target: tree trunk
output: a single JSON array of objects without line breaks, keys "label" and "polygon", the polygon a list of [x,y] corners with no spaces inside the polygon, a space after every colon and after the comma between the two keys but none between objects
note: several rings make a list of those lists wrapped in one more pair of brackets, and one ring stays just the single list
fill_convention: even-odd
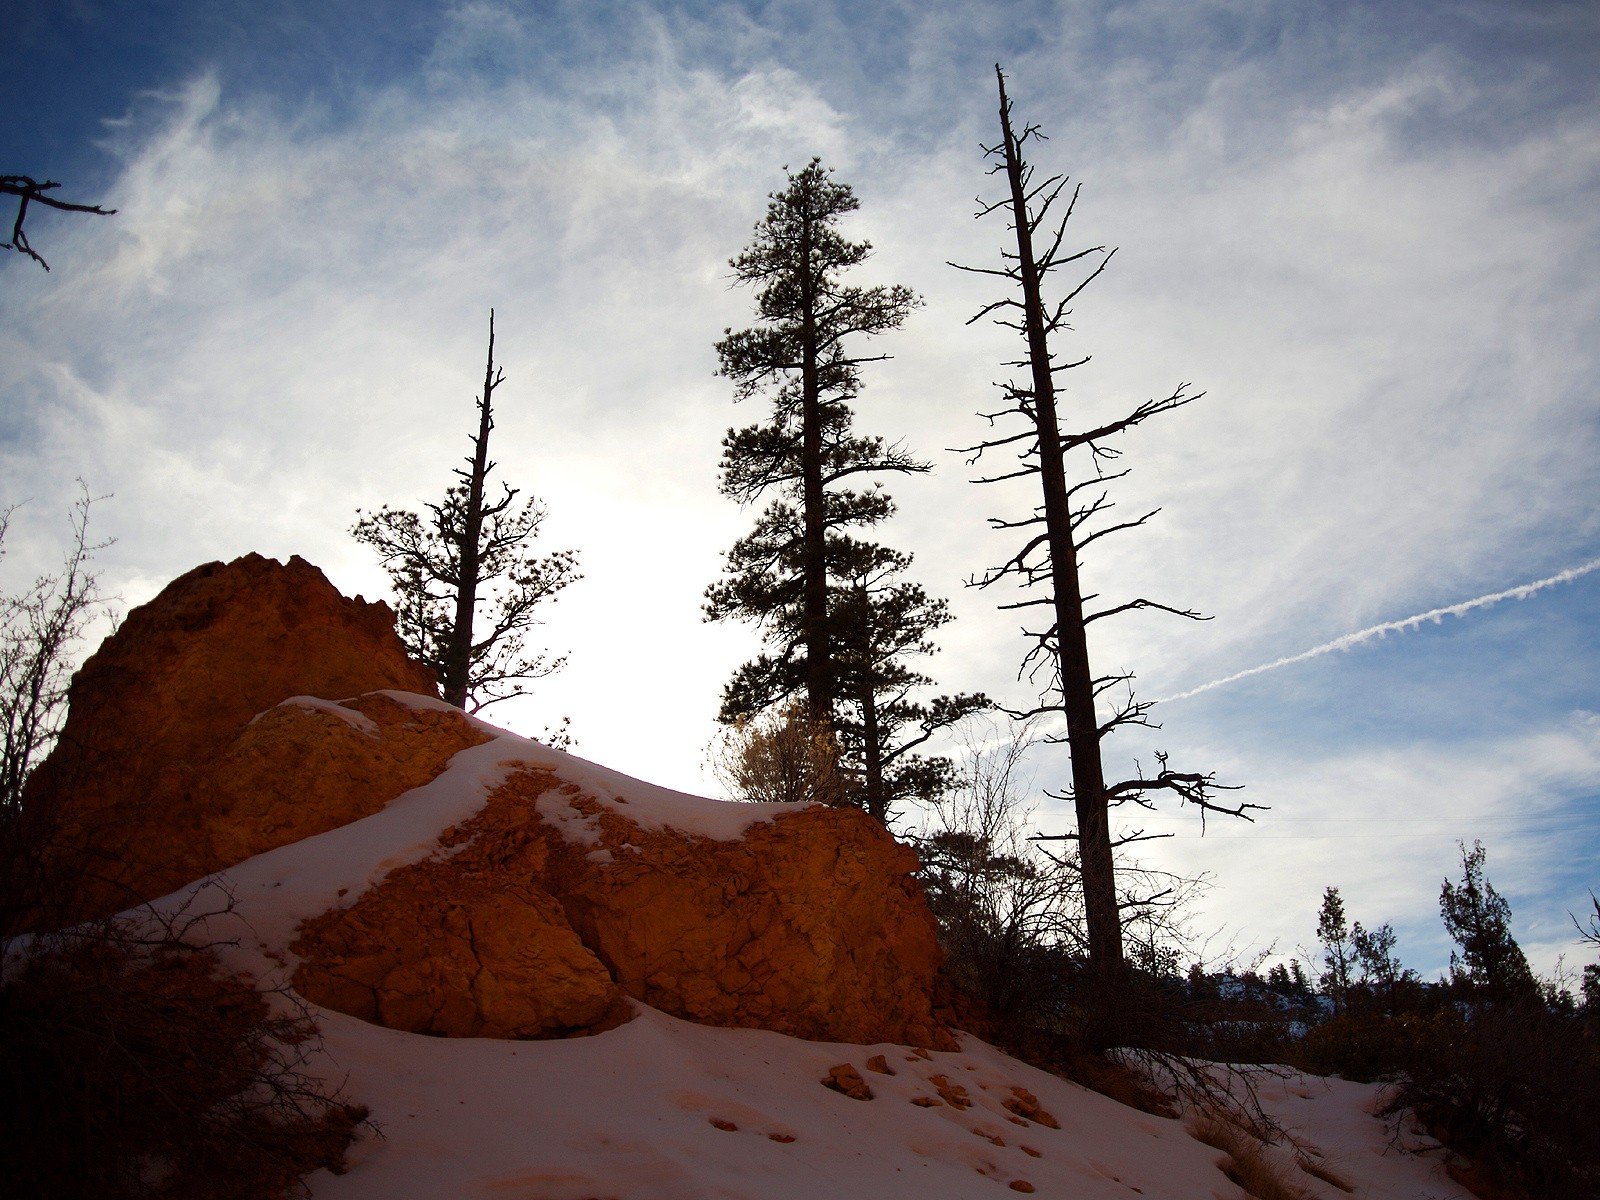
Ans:
[{"label": "tree trunk", "polygon": [[1083,608],[1040,287],[1029,222],[1020,153],[1010,120],[1003,75],[997,66],[1006,168],[1017,239],[1046,525],[1051,564],[1061,703],[1067,725],[1091,970],[1099,981],[1112,980],[1121,970],[1123,951],[1093,681],[1087,650]]},{"label": "tree trunk", "polygon": [[881,737],[875,694],[869,681],[864,689],[861,700],[862,708],[864,752],[864,798],[867,811],[881,823],[887,823],[887,803],[884,790]]},{"label": "tree trunk", "polygon": [[833,673],[827,623],[827,592],[824,490],[822,476],[822,444],[815,285],[811,264],[813,213],[802,213],[800,246],[802,311],[802,423],[804,634],[807,656],[807,699],[810,718],[830,732],[833,728]]},{"label": "tree trunk", "polygon": [[476,437],[457,557],[459,569],[455,616],[444,656],[441,682],[445,701],[459,708],[466,709],[473,645],[473,629],[481,562],[484,485],[488,467],[487,447],[492,426],[492,392],[496,384],[494,377],[494,315],[491,309],[487,362],[483,391],[479,400],[480,422]]}]

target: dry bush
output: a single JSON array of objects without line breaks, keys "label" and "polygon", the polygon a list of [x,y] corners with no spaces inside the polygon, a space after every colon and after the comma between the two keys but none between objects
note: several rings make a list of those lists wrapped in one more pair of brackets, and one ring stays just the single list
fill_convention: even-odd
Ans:
[{"label": "dry bush", "polygon": [[1250,1195],[1260,1200],[1315,1200],[1313,1194],[1295,1182],[1292,1174],[1295,1165],[1277,1160],[1266,1143],[1225,1115],[1211,1111],[1202,1111],[1187,1122],[1187,1128],[1196,1139],[1222,1152],[1226,1156],[1218,1165],[1225,1175]]},{"label": "dry bush", "polygon": [[102,1200],[270,1200],[303,1193],[302,1176],[320,1167],[342,1171],[344,1151],[366,1115],[303,1071],[317,1033],[304,1008],[288,995],[264,993],[226,972],[212,951],[183,944],[173,924],[137,924],[125,919],[14,942],[6,950],[6,972],[0,987],[0,1108],[9,1113],[6,1171],[9,1194]]},{"label": "dry bush", "polygon": [[811,719],[803,703],[796,701],[784,708],[755,719],[741,719],[729,727],[709,748],[708,761],[714,776],[731,799],[752,802],[820,802],[836,806],[847,802],[846,780],[839,766],[835,738],[826,726]]},{"label": "dry bush", "polygon": [[1346,1193],[1354,1193],[1355,1185],[1321,1161],[1314,1155],[1297,1148],[1295,1155],[1296,1165],[1304,1172]]}]

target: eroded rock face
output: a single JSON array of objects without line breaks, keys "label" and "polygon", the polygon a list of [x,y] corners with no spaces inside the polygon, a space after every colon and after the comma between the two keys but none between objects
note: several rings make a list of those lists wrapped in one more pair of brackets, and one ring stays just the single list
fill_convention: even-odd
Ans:
[{"label": "eroded rock face", "polygon": [[437,777],[457,752],[491,739],[462,713],[448,707],[405,704],[385,693],[373,693],[336,704],[298,695],[266,711],[250,723],[220,757],[199,773],[190,794],[204,800],[197,816],[197,831],[209,860],[224,866],[347,824],[380,811],[390,800]]},{"label": "eroded rock face", "polygon": [[630,997],[689,1020],[859,1043],[886,1041],[955,1048],[931,999],[940,958],[933,919],[912,876],[916,858],[862,811],[815,808],[766,812],[664,793],[477,723],[437,702],[430,673],[405,658],[386,607],[343,599],[310,564],[249,557],[192,571],[132,615],[78,674],[63,743],[39,773],[32,798],[57,805],[68,820],[62,846],[93,839],[115,854],[116,888],[85,897],[77,916],[116,911],[272,849],[358,822],[440,776],[463,749],[483,747],[435,793],[417,793],[413,815],[441,799],[456,822],[429,852],[430,826],[383,858],[336,908],[305,919],[290,952],[299,957],[294,984],[311,1000],[396,1029],[447,1036],[548,1037],[595,1031],[627,1019]]},{"label": "eroded rock face", "polygon": [[[567,803],[599,820],[601,847],[552,838],[546,886],[560,898],[572,925],[630,995],[676,1016],[714,1025],[753,1026],[819,1040],[950,1044],[931,1010],[932,982],[941,960],[934,920],[913,877],[917,858],[863,811],[816,806],[752,826],[741,840],[719,841],[641,828],[569,787]],[[515,775],[496,795],[503,804],[520,791],[522,804],[537,782]]]},{"label": "eroded rock face", "polygon": [[[447,834],[434,858],[394,871],[351,905],[309,921],[291,950],[302,959],[295,986],[314,1002],[397,1028],[459,1036],[559,1036],[603,1028],[618,1019],[618,998],[625,994],[679,1017],[710,1024],[764,1028],[814,1039],[868,1043],[884,1041],[955,1047],[932,1008],[933,978],[940,962],[935,925],[911,873],[916,858],[863,812],[816,807],[752,825],[741,839],[722,840],[636,824],[616,805],[604,805],[559,774],[557,767],[518,766],[490,793],[481,813]],[[584,816],[593,839],[568,839],[573,811]],[[553,823],[541,815],[541,802],[558,805],[570,819]]]},{"label": "eroded rock face", "polygon": [[[315,1002],[392,1028],[439,1035],[525,1038],[559,1036],[616,1023],[626,1015],[619,991],[609,973],[568,924],[562,905],[539,884],[549,856],[538,820],[505,820],[506,812],[494,820],[477,819],[445,836],[449,856],[399,868],[348,908],[335,910],[306,923],[293,949],[303,960],[295,979],[298,991]],[[540,772],[541,781],[555,787],[556,779]]]},{"label": "eroded rock face", "polygon": [[[208,563],[177,579],[150,602],[134,610],[73,678],[68,719],[57,747],[30,784],[30,803],[58,816],[62,826],[57,842],[59,854],[93,852],[92,873],[109,876],[105,885],[82,889],[70,917],[98,916],[149,899],[277,843],[238,824],[223,840],[225,851],[210,842],[203,828],[215,813],[214,794],[202,783],[254,716],[295,695],[335,699],[387,688],[435,696],[433,673],[406,657],[387,605],[343,598],[316,567],[295,556],[286,564],[252,554],[226,564]],[[276,834],[293,841],[307,825],[291,821]]]}]

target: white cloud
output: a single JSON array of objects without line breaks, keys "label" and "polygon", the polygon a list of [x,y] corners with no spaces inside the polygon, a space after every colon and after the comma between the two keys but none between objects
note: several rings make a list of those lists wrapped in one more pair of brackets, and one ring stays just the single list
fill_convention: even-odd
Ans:
[{"label": "white cloud", "polygon": [[[1600,790],[1600,715],[1582,711],[1550,726],[1474,744],[1403,741],[1355,744],[1335,752],[1299,752],[1291,740],[1273,747],[1195,746],[1193,758],[1216,768],[1222,779],[1249,778],[1251,798],[1273,806],[1250,826],[1228,818],[1211,818],[1203,837],[1195,814],[1130,815],[1116,824],[1179,836],[1141,846],[1141,861],[1185,874],[1210,873],[1218,886],[1200,905],[1201,925],[1237,927],[1258,947],[1275,942],[1280,956],[1315,946],[1316,913],[1326,886],[1340,887],[1350,917],[1371,927],[1388,920],[1400,931],[1405,962],[1429,974],[1447,964],[1449,944],[1437,914],[1441,881],[1461,876],[1457,843],[1482,839],[1489,853],[1488,877],[1512,903],[1514,928],[1538,970],[1549,971],[1558,953],[1577,954],[1566,913],[1584,904],[1583,855],[1573,853],[1592,834],[1595,814],[1578,799]],[[1069,818],[1057,807],[1045,820],[1052,830]]]}]

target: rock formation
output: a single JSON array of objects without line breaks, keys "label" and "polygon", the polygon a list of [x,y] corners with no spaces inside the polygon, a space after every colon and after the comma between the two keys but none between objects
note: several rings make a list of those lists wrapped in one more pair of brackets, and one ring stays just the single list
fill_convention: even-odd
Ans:
[{"label": "rock formation", "polygon": [[[320,1004],[398,1028],[455,1036],[552,1036],[604,1027],[617,1019],[619,992],[680,1017],[710,1024],[759,1027],[822,1040],[954,1045],[932,1010],[931,989],[940,958],[933,919],[913,878],[915,856],[863,812],[815,807],[783,813],[729,841],[643,826],[626,815],[626,796],[608,805],[560,776],[563,757],[547,750],[541,764],[514,765],[475,818],[446,833],[439,855],[393,872],[353,903],[309,922],[292,951],[302,960],[296,988]],[[589,837],[569,837],[574,812],[586,819]]]},{"label": "rock formation", "polygon": [[[396,1029],[447,1036],[546,1037],[598,1031],[628,1018],[628,997],[689,1020],[861,1043],[888,1041],[954,1048],[931,998],[940,958],[934,921],[912,876],[916,857],[862,811],[811,807],[732,805],[665,792],[489,727],[435,701],[432,677],[404,657],[386,607],[342,599],[313,566],[249,557],[192,571],[130,617],[75,678],[68,730],[31,797],[58,802],[71,830],[113,831],[122,897],[153,898],[244,859],[366,818],[438,778],[460,822],[373,875],[332,909],[306,919],[292,947],[295,986],[310,1000]],[[460,751],[484,746],[470,766],[439,779]]]},{"label": "rock formation", "polygon": [[[174,581],[150,602],[135,609],[76,674],[71,687],[69,717],[56,747],[30,782],[28,804],[60,826],[52,851],[82,884],[66,916],[100,916],[160,895],[241,858],[284,843],[239,823],[227,832],[225,852],[211,845],[206,825],[215,823],[215,797],[205,782],[210,770],[255,716],[292,695],[337,699],[385,688],[436,695],[433,673],[406,657],[387,605],[344,598],[317,568],[297,557],[284,564],[252,553],[232,562],[204,564]],[[280,832],[288,841],[315,831],[302,822]]]}]

